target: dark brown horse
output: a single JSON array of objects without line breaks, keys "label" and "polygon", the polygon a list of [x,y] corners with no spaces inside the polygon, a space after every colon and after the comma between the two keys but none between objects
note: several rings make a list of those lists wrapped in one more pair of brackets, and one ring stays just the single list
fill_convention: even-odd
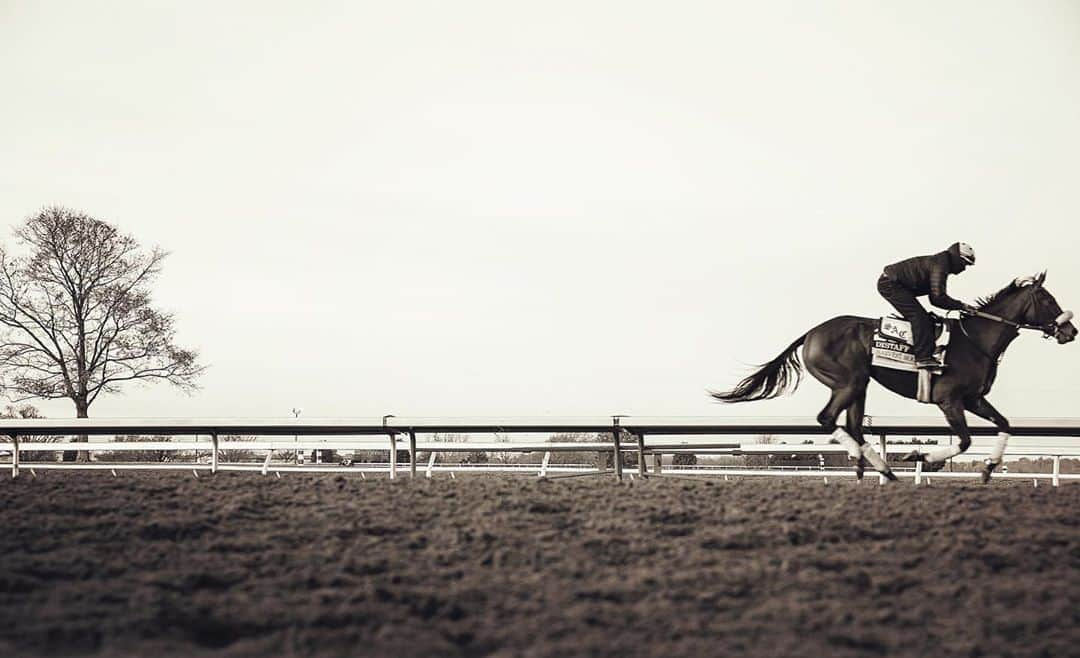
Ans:
[{"label": "dark brown horse", "polygon": [[[1010,431],[1009,422],[985,399],[995,379],[998,361],[1021,329],[1036,329],[1064,344],[1077,338],[1071,312],[1063,312],[1055,298],[1043,287],[1045,272],[1035,277],[1017,280],[990,297],[979,301],[978,313],[956,319],[948,346],[948,365],[943,374],[935,377],[930,399],[941,409],[953,431],[961,438],[958,446],[943,446],[926,453],[913,452],[904,458],[909,461],[925,461],[929,470],[939,470],[946,460],[969,449],[971,436],[964,414],[966,410],[995,424],[1000,433],[982,472],[985,483],[1001,461]],[[871,342],[878,320],[844,315],[826,321],[801,336],[773,360],[759,368],[729,391],[711,393],[715,399],[729,403],[761,400],[777,397],[797,388],[803,370],[797,351],[801,345],[806,370],[832,390],[830,400],[817,417],[818,422],[842,444],[858,465],[859,475],[866,462],[890,479],[897,479],[882,457],[862,437],[867,387],[871,378],[901,396],[916,399],[917,374],[871,366]],[[845,429],[837,426],[840,413],[846,411]]]}]

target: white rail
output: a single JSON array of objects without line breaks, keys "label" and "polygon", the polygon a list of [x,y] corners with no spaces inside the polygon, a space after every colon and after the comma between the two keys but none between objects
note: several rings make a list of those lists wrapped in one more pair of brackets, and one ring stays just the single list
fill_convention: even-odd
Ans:
[{"label": "white rail", "polygon": [[[18,477],[20,466],[37,469],[156,470],[295,472],[387,472],[390,478],[398,476],[397,451],[408,450],[410,475],[416,477],[418,451],[431,453],[426,475],[436,472],[560,472],[587,473],[593,471],[550,464],[550,454],[557,452],[612,452],[614,476],[623,479],[623,452],[638,452],[638,475],[646,475],[645,456],[683,453],[741,456],[754,455],[847,454],[841,446],[832,444],[764,444],[738,441],[738,436],[759,433],[798,436],[821,436],[821,429],[801,419],[667,419],[614,417],[605,421],[594,418],[543,423],[520,419],[504,422],[488,419],[449,422],[438,419],[397,419],[387,416],[377,424],[345,420],[263,421],[241,420],[220,421],[201,420],[75,419],[67,420],[25,419],[0,421],[1,450],[11,453],[12,477]],[[1055,484],[1078,477],[1060,473],[1060,458],[1080,455],[1080,419],[1028,419],[1013,426],[1013,436],[1039,442],[1031,446],[1015,439],[1008,456],[1043,456],[1053,458],[1053,474],[999,474],[995,477],[1051,478]],[[210,464],[139,464],[80,462],[22,464],[21,453],[48,451],[126,452],[124,451],[209,452]],[[271,465],[272,453],[285,450],[386,451],[392,456],[387,467],[312,467]],[[573,432],[609,433],[612,440],[579,443],[502,441],[473,442],[417,441],[417,434],[439,432],[522,434]],[[922,448],[927,444],[885,444],[886,435],[946,436],[951,431],[934,419],[876,419],[864,429],[894,453]],[[436,465],[437,454],[451,452],[543,452],[543,462],[538,465]],[[95,435],[195,435],[192,441],[33,441],[38,437],[81,433]],[[681,469],[668,467],[667,474],[792,475],[792,471],[718,468]],[[222,464],[221,451],[267,451],[263,464]],[[922,474],[921,465],[909,474],[919,483],[926,477],[978,477],[978,473]],[[988,454],[988,440],[977,438],[965,456]],[[231,440],[222,437],[241,434],[291,438]],[[997,431],[986,423],[973,427],[976,434],[987,437]],[[824,477],[821,470],[805,472],[807,476]],[[1059,445],[1049,445],[1050,437],[1058,437]],[[828,472],[844,478],[852,472]]]}]

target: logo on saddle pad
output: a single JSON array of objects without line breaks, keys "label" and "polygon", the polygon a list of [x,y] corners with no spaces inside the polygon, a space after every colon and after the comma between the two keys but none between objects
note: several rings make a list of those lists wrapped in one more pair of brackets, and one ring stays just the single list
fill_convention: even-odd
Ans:
[{"label": "logo on saddle pad", "polygon": [[890,317],[881,317],[878,331],[885,337],[889,337],[894,338],[909,345],[913,345],[913,334],[910,322]]},{"label": "logo on saddle pad", "polygon": [[[913,335],[910,322],[895,317],[882,317],[873,338],[871,347],[872,365],[887,368],[910,371],[916,370],[913,350]],[[939,324],[934,327],[936,332],[935,355],[944,362],[945,348],[949,340],[948,326]]]}]

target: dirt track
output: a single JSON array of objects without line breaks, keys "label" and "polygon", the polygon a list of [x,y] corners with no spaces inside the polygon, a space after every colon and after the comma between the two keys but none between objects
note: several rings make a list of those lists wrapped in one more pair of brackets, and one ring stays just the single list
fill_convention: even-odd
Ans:
[{"label": "dirt track", "polygon": [[891,487],[774,479],[698,482],[655,480],[618,486],[606,478],[544,482],[525,477],[385,481],[328,476],[224,474],[198,480],[186,475],[53,474],[0,483],[5,506],[0,541],[0,655],[195,655],[742,655],[1065,656],[1080,653],[1080,486],[944,483],[915,490],[909,481]]}]

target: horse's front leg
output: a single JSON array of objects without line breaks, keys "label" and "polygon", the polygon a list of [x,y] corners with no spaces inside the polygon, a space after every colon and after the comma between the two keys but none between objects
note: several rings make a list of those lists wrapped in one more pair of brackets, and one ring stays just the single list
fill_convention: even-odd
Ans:
[{"label": "horse's front leg", "polygon": [[965,401],[965,408],[972,413],[993,423],[999,430],[997,438],[981,471],[983,484],[988,483],[995,468],[1002,463],[1004,451],[1011,433],[1011,427],[1008,420],[997,411],[985,398],[980,397]]},{"label": "horse's front leg", "polygon": [[918,461],[925,462],[924,470],[931,472],[941,470],[947,460],[967,450],[971,444],[971,435],[964,416],[964,404],[956,400],[946,400],[938,403],[938,404],[953,431],[959,436],[960,440],[958,445],[941,446],[924,452],[914,450],[902,459],[911,462]]}]

